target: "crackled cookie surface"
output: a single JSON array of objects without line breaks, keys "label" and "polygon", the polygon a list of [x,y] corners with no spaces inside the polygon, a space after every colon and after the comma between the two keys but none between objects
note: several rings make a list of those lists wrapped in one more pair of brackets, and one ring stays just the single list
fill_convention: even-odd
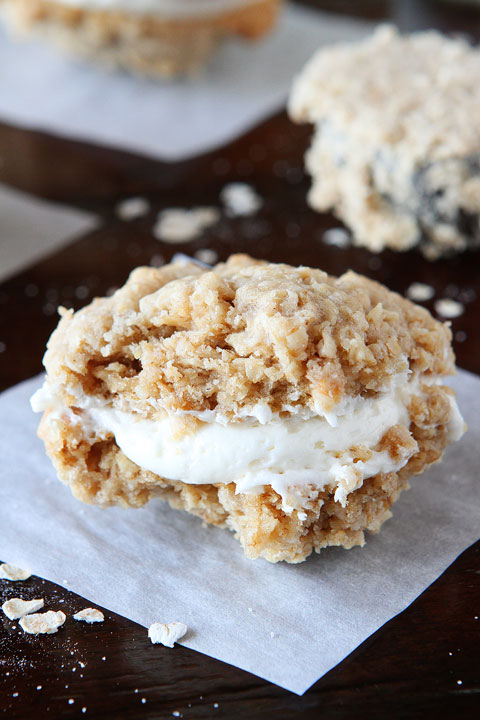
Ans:
[{"label": "crackled cookie surface", "polygon": [[365,530],[377,531],[389,514],[389,509],[411,476],[440,458],[446,445],[460,436],[464,427],[452,391],[443,384],[443,377],[455,371],[449,329],[424,310],[368,279],[349,271],[337,279],[319,270],[258,262],[246,256],[233,256],[210,271],[189,263],[177,263],[159,268],[138,268],[112,297],[98,299],[79,312],[65,311],[45,353],[46,383],[33,399],[34,409],[45,412],[39,430],[59,475],[79,498],[87,502],[140,506],[156,495],[208,521],[234,530],[248,556],[297,562],[325,546],[363,544]]},{"label": "crackled cookie surface", "polygon": [[480,50],[459,39],[452,39],[433,31],[401,36],[392,27],[382,27],[366,40],[352,44],[343,44],[320,50],[307,65],[294,84],[289,103],[291,117],[298,122],[312,122],[316,128],[312,144],[306,157],[306,164],[313,180],[308,202],[317,210],[332,210],[352,229],[356,243],[377,251],[385,247],[403,251],[418,244],[427,257],[434,258],[446,253],[477,247],[480,242]]},{"label": "crackled cookie surface", "polygon": [[94,60],[111,67],[118,67],[137,73],[155,76],[170,76],[194,72],[201,67],[224,38],[234,36],[252,39],[261,37],[273,26],[282,0],[0,0],[0,9],[5,8],[7,19],[13,28],[39,34],[59,45],[68,52]]}]

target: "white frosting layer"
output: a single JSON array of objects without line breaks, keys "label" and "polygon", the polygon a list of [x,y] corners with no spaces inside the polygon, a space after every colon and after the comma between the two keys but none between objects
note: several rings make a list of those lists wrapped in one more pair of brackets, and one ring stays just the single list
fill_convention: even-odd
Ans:
[{"label": "white frosting layer", "polygon": [[256,0],[54,0],[58,3],[84,9],[110,11],[123,11],[135,14],[148,14],[171,18],[189,18],[208,15],[216,15],[224,12],[253,4]]},{"label": "white frosting layer", "polygon": [[[81,415],[60,408],[50,416],[51,421],[67,416],[69,422],[82,423],[84,432],[90,435],[113,434],[117,444],[128,458],[141,467],[168,479],[182,481],[189,484],[236,483],[237,492],[257,492],[269,485],[282,496],[284,509],[301,508],[323,488],[328,485],[335,486],[335,500],[345,505],[349,493],[359,488],[365,479],[381,472],[397,471],[409,461],[411,453],[395,460],[385,451],[374,450],[387,430],[398,423],[409,427],[408,407],[412,395],[419,392],[419,380],[413,380],[373,398],[361,400],[350,413],[339,416],[335,428],[322,417],[272,417],[264,424],[248,419],[222,424],[213,415],[201,421],[185,418],[177,414],[166,413],[156,420],[147,419],[135,414],[120,411],[86,396],[77,404],[84,409]],[[448,439],[457,440],[463,432],[464,423],[453,398]],[[32,408],[38,412],[52,407],[52,395],[47,385],[32,398]],[[352,446],[362,446],[372,452],[367,460],[357,460]]]}]

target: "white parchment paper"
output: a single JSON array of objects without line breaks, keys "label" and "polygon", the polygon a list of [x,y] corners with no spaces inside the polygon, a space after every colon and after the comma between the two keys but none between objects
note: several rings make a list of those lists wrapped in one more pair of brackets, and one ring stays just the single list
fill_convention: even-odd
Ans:
[{"label": "white parchment paper", "polygon": [[91,213],[86,212],[37,199],[31,196],[0,184],[0,281],[17,271],[28,264],[72,241],[79,236],[92,230],[98,224],[98,219]]},{"label": "white parchment paper", "polygon": [[37,41],[14,42],[0,27],[0,118],[15,124],[46,130],[57,134],[147,154],[164,160],[181,160],[208,150],[227,142],[284,105],[292,79],[310,56],[320,45],[336,41],[357,39],[371,30],[372,24],[326,13],[315,12],[290,6],[282,16],[277,29],[263,41],[256,44],[226,43],[214,57],[204,73],[193,80],[154,82],[81,64],[69,59]]},{"label": "white parchment paper", "polygon": [[463,439],[448,450],[444,461],[413,481],[413,487],[394,505],[394,516],[377,536],[370,536],[365,547],[349,550],[329,549],[299,565],[273,564],[245,559],[238,544],[228,531],[203,526],[199,520],[154,501],[142,510],[103,509],[82,505],[59,483],[35,433],[39,418],[30,411],[28,399],[43,379],[34,378],[0,395],[0,559],[31,569],[37,574],[71,589],[94,602],[146,626],[155,621],[183,621],[191,628],[184,645],[244,669],[299,694],[354,650],[362,641],[406,607],[447,568],[454,559],[479,537],[480,511],[480,483],[478,479],[478,449],[480,445],[480,378],[461,371],[453,383],[469,429]]}]

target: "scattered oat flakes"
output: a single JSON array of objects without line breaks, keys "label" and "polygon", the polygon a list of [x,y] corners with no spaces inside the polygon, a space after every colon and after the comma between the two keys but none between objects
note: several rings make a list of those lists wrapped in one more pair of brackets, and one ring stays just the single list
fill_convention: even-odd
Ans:
[{"label": "scattered oat flakes", "polygon": [[212,249],[208,248],[201,248],[194,253],[194,258],[199,261],[208,265],[214,265],[218,260],[218,255],[216,251]]},{"label": "scattered oat flakes", "polygon": [[450,298],[443,298],[435,302],[435,310],[437,314],[445,318],[454,318],[458,317],[463,314],[464,310],[464,305],[457,301]]},{"label": "scattered oat flakes", "polygon": [[103,622],[104,620],[104,616],[102,612],[97,609],[93,608],[86,608],[80,611],[73,615],[73,618],[78,621],[83,621],[88,623]]},{"label": "scattered oat flakes", "polygon": [[146,198],[140,197],[131,197],[119,202],[116,207],[116,214],[120,219],[125,221],[132,220],[145,215],[150,211],[150,204]]},{"label": "scattered oat flakes", "polygon": [[31,572],[9,564],[4,563],[0,565],[0,579],[4,579],[12,581],[21,581],[29,579],[31,576]]},{"label": "scattered oat flakes", "polygon": [[419,282],[413,282],[408,288],[406,292],[406,296],[411,300],[415,302],[422,302],[427,301],[434,297],[435,291],[433,287],[427,284]]},{"label": "scattered oat flakes", "polygon": [[246,183],[234,182],[225,186],[220,193],[220,198],[225,207],[226,213],[230,217],[254,215],[263,205],[263,201],[260,196],[256,193],[253,187]]},{"label": "scattered oat flakes", "polygon": [[162,623],[157,622],[150,625],[148,632],[148,636],[153,644],[161,644],[167,647],[173,648],[175,642],[176,642],[186,634],[188,628],[185,624],[180,622]]},{"label": "scattered oat flakes", "polygon": [[28,615],[20,619],[20,625],[24,631],[29,634],[51,634],[57,632],[58,628],[63,625],[66,619],[65,614],[61,611],[56,612],[52,611],[46,611],[48,612]]},{"label": "scattered oat flakes", "polygon": [[331,228],[326,230],[323,235],[323,240],[325,244],[333,246],[340,248],[348,248],[351,244],[351,235],[344,229],[339,227],[337,228]]},{"label": "scattered oat flakes", "polygon": [[190,209],[174,208],[163,210],[158,216],[157,222],[153,229],[153,234],[157,239],[167,243],[176,243],[187,242],[197,237],[208,227],[214,224],[218,221],[220,214],[216,208],[210,207],[200,207]]},{"label": "scattered oat flakes", "polygon": [[34,613],[39,610],[44,606],[44,599],[42,598],[26,601],[19,598],[13,598],[2,604],[2,609],[5,615],[11,620],[15,620],[23,617],[29,614]]}]

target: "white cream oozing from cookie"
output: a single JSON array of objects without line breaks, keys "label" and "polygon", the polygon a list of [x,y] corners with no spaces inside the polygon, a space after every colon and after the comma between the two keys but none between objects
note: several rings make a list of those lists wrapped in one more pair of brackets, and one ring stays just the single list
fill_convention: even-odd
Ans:
[{"label": "white cream oozing from cookie", "polygon": [[[75,410],[59,407],[47,384],[31,399],[34,411],[52,410],[48,422],[81,423],[85,436],[104,437],[113,433],[117,445],[132,462],[164,478],[191,484],[236,484],[237,492],[261,492],[265,486],[271,486],[282,498],[284,511],[302,508],[326,486],[335,487],[335,500],[345,506],[349,494],[362,486],[364,480],[380,472],[385,473],[399,471],[416,451],[416,443],[395,457],[376,447],[388,429],[397,425],[410,426],[408,407],[413,395],[421,395],[420,380],[415,378],[376,396],[359,401],[351,413],[338,415],[336,426],[332,426],[324,417],[273,416],[263,424],[252,418],[226,423],[218,422],[213,415],[201,420],[166,412],[155,420],[143,418],[137,414],[120,411],[95,398],[84,396],[78,399]],[[453,396],[449,430],[450,441],[458,439],[464,431],[464,423]]]},{"label": "white cream oozing from cookie", "polygon": [[158,15],[170,18],[191,18],[197,16],[214,15],[253,4],[256,0],[55,0],[57,3],[85,9],[107,11],[124,11],[129,13],[140,14]]}]

